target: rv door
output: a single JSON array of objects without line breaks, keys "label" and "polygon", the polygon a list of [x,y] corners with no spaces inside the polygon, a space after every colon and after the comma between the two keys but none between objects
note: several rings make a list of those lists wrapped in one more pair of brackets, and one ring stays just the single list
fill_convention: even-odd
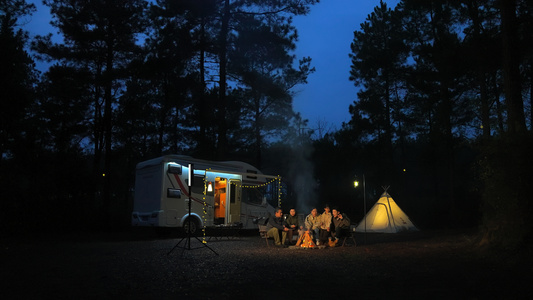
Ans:
[{"label": "rv door", "polygon": [[241,221],[241,189],[241,181],[232,179],[229,185],[229,219],[227,223],[229,224]]}]

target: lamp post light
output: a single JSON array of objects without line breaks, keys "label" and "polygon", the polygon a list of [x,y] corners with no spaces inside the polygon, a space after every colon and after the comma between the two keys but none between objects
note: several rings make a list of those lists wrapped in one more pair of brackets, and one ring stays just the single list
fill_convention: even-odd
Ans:
[{"label": "lamp post light", "polygon": [[[363,173],[362,177],[363,191],[364,211],[363,217],[364,219],[364,244],[366,244],[366,233],[367,229],[366,220],[366,183],[365,176]],[[357,176],[356,175],[354,182],[354,188],[358,188],[359,186],[359,180]]]}]

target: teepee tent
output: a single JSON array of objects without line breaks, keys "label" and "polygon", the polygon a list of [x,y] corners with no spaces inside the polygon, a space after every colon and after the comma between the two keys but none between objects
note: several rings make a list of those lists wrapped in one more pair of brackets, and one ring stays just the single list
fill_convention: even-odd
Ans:
[{"label": "teepee tent", "polygon": [[356,232],[365,232],[365,219],[366,221],[366,232],[371,232],[394,233],[405,231],[418,231],[418,230],[389,194],[385,191],[359,224],[356,228]]}]

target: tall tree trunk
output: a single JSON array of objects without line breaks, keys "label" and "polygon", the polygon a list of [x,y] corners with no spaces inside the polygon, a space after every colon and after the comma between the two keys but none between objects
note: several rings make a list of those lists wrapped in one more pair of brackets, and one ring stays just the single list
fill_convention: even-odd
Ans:
[{"label": "tall tree trunk", "polygon": [[[112,89],[113,80],[112,79],[114,55],[114,51],[111,43],[108,47],[107,59],[106,64],[106,69],[104,75],[104,80],[105,84],[104,91],[104,128],[105,138],[104,145],[105,143],[104,171],[105,177],[104,175],[103,204],[104,216],[109,216],[111,203],[111,169],[112,153],[111,155],[112,147],[112,104],[113,100]],[[105,218],[104,221],[110,220],[109,218]]]},{"label": "tall tree trunk", "polygon": [[260,95],[258,95],[257,94],[255,102],[256,102],[255,108],[256,106],[255,113],[255,124],[254,128],[255,134],[256,151],[255,166],[260,169],[261,167],[262,156],[261,149],[261,144],[262,142],[260,118],[261,118],[260,107]]},{"label": "tall tree trunk", "polygon": [[500,102],[500,95],[501,93],[500,88],[498,84],[498,76],[494,73],[492,77],[491,75],[491,80],[490,84],[491,90],[490,94],[493,95],[494,99],[494,103],[496,107],[497,124],[497,128],[499,132],[499,134],[503,134],[505,131],[504,121],[503,114],[503,110],[502,106]]},{"label": "tall tree trunk", "polygon": [[531,60],[530,61],[530,100],[530,131],[533,131],[533,59]]},{"label": "tall tree trunk", "polygon": [[[453,137],[451,127],[451,114],[447,117],[446,146],[448,181],[448,194],[449,207],[452,218],[455,214],[455,201],[454,188],[455,184],[454,175],[455,174],[454,167],[455,162],[454,157],[454,152]],[[447,99],[446,102],[447,111],[451,113],[451,102],[450,99]]]},{"label": "tall tree trunk", "polygon": [[487,87],[486,78],[484,72],[480,69],[478,69],[478,80],[480,88],[481,113],[482,135],[484,139],[488,139],[491,135],[490,112]]},{"label": "tall tree trunk", "polygon": [[[490,109],[488,95],[487,78],[481,53],[476,54],[477,59],[476,63],[477,67],[477,78],[480,91],[481,120],[482,130],[482,135],[484,139],[490,138],[491,134],[490,113]],[[480,45],[481,29],[481,22],[479,12],[479,5],[477,1],[471,1],[467,2],[469,14],[473,24],[474,45],[477,46],[478,52],[482,51],[482,45]]]},{"label": "tall tree trunk", "polygon": [[516,12],[516,0],[499,0],[502,25],[503,59],[503,69],[505,93],[508,116],[507,122],[509,134],[525,131],[525,117],[522,97],[521,92],[521,79],[519,67],[520,65],[520,44],[517,37],[518,23]]},{"label": "tall tree trunk", "polygon": [[163,103],[160,110],[159,115],[159,121],[158,136],[157,151],[159,155],[162,155],[163,149],[164,137],[166,130],[166,118],[168,110],[169,96],[169,85],[170,85],[169,81],[168,74],[164,74],[163,93]]},{"label": "tall tree trunk", "polygon": [[385,113],[384,144],[382,169],[382,173],[386,174],[384,179],[385,179],[387,185],[391,183],[393,177],[394,172],[392,172],[391,167],[394,171],[394,162],[392,142],[392,137],[393,135],[392,130],[391,103],[390,86],[389,73],[387,69],[384,70],[385,82]]},{"label": "tall tree trunk", "polygon": [[441,108],[438,114],[440,123],[442,127],[443,140],[444,144],[445,160],[448,181],[446,185],[448,189],[447,193],[448,195],[448,209],[453,223],[455,216],[454,180],[454,151],[452,127],[451,116],[452,118],[452,102],[448,91],[449,81],[447,78],[441,78],[441,84],[442,82],[440,93]]},{"label": "tall tree trunk", "polygon": [[219,73],[220,77],[219,88],[218,114],[217,118],[218,124],[218,140],[216,158],[220,160],[225,158],[227,150],[227,123],[226,119],[227,99],[226,93],[227,81],[227,52],[228,36],[230,13],[230,0],[225,0],[225,4],[221,27],[220,36],[219,66],[220,70]]},{"label": "tall tree trunk", "polygon": [[[93,190],[92,190],[94,198],[93,200],[96,205],[100,205],[101,201],[101,197],[102,169],[101,163],[103,154],[103,146],[104,142],[102,138],[103,134],[102,129],[102,117],[103,119],[102,108],[100,102],[101,99],[100,86],[101,85],[95,84],[94,91],[94,122],[93,124],[94,146],[93,175]],[[102,74],[101,71],[101,67],[99,66],[96,73],[96,78],[101,78]]]},{"label": "tall tree trunk", "polygon": [[199,40],[200,48],[200,59],[199,63],[200,75],[200,86],[198,91],[198,95],[200,104],[199,107],[199,127],[200,135],[198,138],[198,146],[197,150],[200,157],[206,157],[207,153],[207,142],[208,140],[206,135],[207,133],[207,125],[208,121],[207,112],[208,107],[207,107],[205,91],[206,91],[205,76],[205,17],[201,16],[200,41]]},{"label": "tall tree trunk", "polygon": [[173,153],[178,153],[179,146],[178,145],[180,141],[180,133],[178,132],[178,128],[180,117],[180,111],[181,113],[180,107],[182,106],[181,99],[184,94],[182,88],[184,84],[182,80],[176,82],[176,86],[172,94],[169,98],[170,101],[168,105],[170,109],[170,116],[171,120],[169,121],[171,127],[170,130],[170,135],[171,139],[170,150]]}]

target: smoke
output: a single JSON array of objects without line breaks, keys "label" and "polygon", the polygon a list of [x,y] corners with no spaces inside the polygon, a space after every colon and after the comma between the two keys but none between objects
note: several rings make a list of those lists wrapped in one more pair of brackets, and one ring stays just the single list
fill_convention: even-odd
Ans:
[{"label": "smoke", "polygon": [[294,159],[289,167],[289,180],[293,187],[294,193],[296,196],[296,205],[295,207],[298,214],[306,215],[310,213],[311,209],[317,205],[317,194],[316,190],[317,186],[314,176],[314,165],[310,158],[312,149],[311,146],[299,145],[294,151]]}]

